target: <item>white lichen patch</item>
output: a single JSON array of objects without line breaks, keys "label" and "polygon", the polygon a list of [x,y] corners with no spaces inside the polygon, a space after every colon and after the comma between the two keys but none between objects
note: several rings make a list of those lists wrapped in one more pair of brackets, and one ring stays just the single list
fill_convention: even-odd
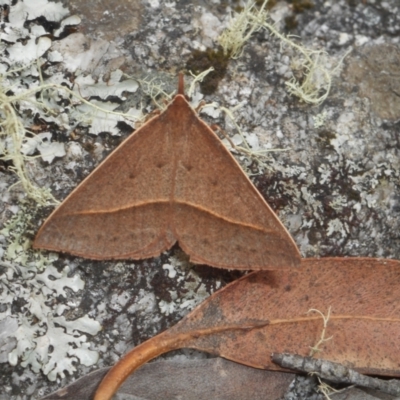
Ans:
[{"label": "white lichen patch", "polygon": [[[41,0],[33,6],[32,2],[22,0],[13,5],[9,2],[9,22],[4,22],[3,40],[0,55],[0,125],[0,147],[1,159],[12,162],[12,169],[17,175],[26,194],[40,204],[53,204],[57,203],[48,189],[38,187],[26,166],[28,162],[34,163],[36,154],[49,163],[65,155],[64,144],[51,139],[52,135],[36,122],[43,121],[64,132],[65,141],[78,126],[89,126],[90,133],[108,132],[120,134],[117,125],[120,120],[132,124],[142,116],[140,110],[132,109],[126,114],[115,110],[120,106],[119,102],[105,101],[89,102],[92,97],[103,99],[116,96],[124,100],[123,94],[137,91],[138,83],[133,80],[122,80],[122,74],[120,70],[111,71],[108,77],[101,75],[96,80],[88,75],[78,75],[91,64],[98,48],[93,46],[91,54],[79,47],[79,43],[65,42],[69,37],[63,38],[64,47],[57,42],[53,43],[44,27],[36,23],[28,22],[40,15],[46,17],[48,21],[60,22],[60,27],[55,36],[61,34],[62,27],[79,23],[81,18],[72,16],[60,21],[68,14],[62,5]],[[68,56],[73,60],[76,79],[74,83],[64,75],[68,65]],[[47,60],[61,65],[47,64]],[[75,56],[70,55],[75,52]]]},{"label": "white lichen patch", "polygon": [[85,76],[81,75],[76,78],[75,83],[75,91],[85,98],[95,96],[105,100],[110,96],[116,96],[121,97],[121,101],[126,99],[122,96],[124,92],[136,92],[139,86],[137,81],[130,79],[122,81],[123,73],[121,70],[117,69],[110,74],[109,79],[101,76],[96,80],[89,75]]},{"label": "white lichen patch", "polygon": [[141,289],[139,293],[139,296],[137,300],[136,310],[142,311],[143,313],[148,314],[152,313],[154,311],[156,304],[155,297],[153,293],[147,292]]},{"label": "white lichen patch", "polygon": [[329,220],[327,232],[328,236],[332,236],[335,233],[339,233],[341,237],[345,238],[348,234],[349,230],[346,223],[343,222],[336,218],[330,221]]},{"label": "white lichen patch", "polygon": [[168,277],[171,278],[175,278],[177,272],[174,266],[170,264],[164,264],[163,267],[163,269],[168,271]]},{"label": "white lichen patch", "polygon": [[[169,315],[177,311],[181,310],[182,315],[193,309],[210,295],[210,289],[205,286],[201,278],[195,270],[185,254],[179,252],[169,258],[169,263],[163,265],[163,269],[168,272],[168,276],[174,284],[172,286],[179,286],[179,296],[176,290],[169,290],[171,301],[160,300],[158,303],[161,313]],[[216,280],[213,284],[213,292],[221,287],[221,280]]]},{"label": "white lichen patch", "polygon": [[118,104],[110,101],[105,102],[96,100],[91,100],[90,105],[88,102],[75,107],[70,113],[71,117],[78,121],[80,126],[87,126],[89,129],[89,133],[96,135],[103,132],[108,132],[114,135],[119,135],[120,131],[117,127],[117,123],[120,121],[125,121],[128,116],[133,120],[137,119],[137,114],[134,110],[130,110],[125,114],[114,111],[120,106]]},{"label": "white lichen patch", "polygon": [[[78,363],[88,366],[95,364],[98,359],[98,352],[90,348],[87,335],[95,335],[102,329],[98,322],[86,315],[74,320],[68,320],[63,314],[74,309],[75,302],[71,300],[71,292],[78,293],[84,288],[84,281],[76,274],[71,274],[70,266],[65,266],[61,271],[52,264],[58,257],[54,254],[46,256],[32,250],[29,241],[25,236],[29,226],[30,215],[28,209],[22,206],[19,211],[0,232],[7,245],[0,264],[0,325],[8,336],[0,335],[0,362],[8,362],[14,366],[18,364],[25,368],[31,368],[32,372],[45,374],[50,381],[74,372]],[[19,311],[15,314],[15,304],[19,304]]]},{"label": "white lichen patch", "polygon": [[51,163],[55,157],[63,157],[66,153],[64,144],[59,142],[52,142],[51,140],[52,136],[51,132],[43,132],[38,134],[31,138],[26,138],[23,143],[21,147],[21,153],[28,155],[32,155],[36,150],[40,153],[42,160]]},{"label": "white lichen patch", "polygon": [[[37,42],[35,38],[30,39],[24,44],[18,42],[8,47],[7,51],[9,55],[9,59],[14,63],[28,64],[32,62],[43,55],[51,46],[51,40],[46,37],[41,37]],[[42,33],[45,34],[45,32]]]},{"label": "white lichen patch", "polygon": [[176,310],[177,306],[175,302],[167,302],[163,300],[162,300],[158,303],[161,313],[166,315],[167,316],[173,314]]},{"label": "white lichen patch", "polygon": [[64,7],[59,3],[50,2],[47,0],[35,0],[35,2],[27,0],[15,2],[17,3],[12,6],[12,14],[10,11],[9,20],[13,25],[22,26],[26,20],[32,20],[37,18],[41,16],[45,18],[50,21],[59,21],[65,17],[69,13],[68,9]]},{"label": "white lichen patch", "polygon": [[202,44],[207,47],[212,47],[213,41],[217,39],[222,27],[221,26],[221,21],[213,14],[203,10],[200,19],[194,21],[194,28],[199,29],[202,36]]},{"label": "white lichen patch", "polygon": [[328,114],[327,115],[327,111],[323,111],[315,116],[313,116],[314,126],[314,128],[319,128],[323,126],[324,125]]}]

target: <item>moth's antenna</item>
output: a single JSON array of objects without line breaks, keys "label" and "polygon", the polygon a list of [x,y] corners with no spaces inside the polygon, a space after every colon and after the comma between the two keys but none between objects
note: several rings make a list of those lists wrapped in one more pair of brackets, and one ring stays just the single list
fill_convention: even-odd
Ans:
[{"label": "moth's antenna", "polygon": [[182,72],[180,72],[179,75],[178,87],[178,91],[177,94],[184,95],[184,76]]}]

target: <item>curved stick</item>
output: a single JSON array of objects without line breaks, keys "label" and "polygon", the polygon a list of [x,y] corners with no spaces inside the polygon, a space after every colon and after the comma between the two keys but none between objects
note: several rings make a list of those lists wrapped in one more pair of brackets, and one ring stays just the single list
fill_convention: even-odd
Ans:
[{"label": "curved stick", "polygon": [[94,400],[109,400],[131,373],[147,362],[156,357],[167,352],[181,348],[183,344],[192,335],[183,334],[171,336],[167,330],[134,348],[129,352],[116,364],[109,371],[100,384],[95,395]]},{"label": "curved stick", "polygon": [[[131,373],[150,360],[167,352],[179,349],[184,347],[201,348],[194,345],[197,339],[203,336],[218,334],[230,331],[248,331],[262,328],[270,324],[270,321],[260,321],[239,325],[240,324],[225,325],[195,329],[180,333],[175,330],[184,325],[185,318],[176,326],[150,339],[133,349],[111,368],[100,384],[95,395],[94,400],[109,400]],[[224,357],[224,354],[218,352],[216,353]]]}]

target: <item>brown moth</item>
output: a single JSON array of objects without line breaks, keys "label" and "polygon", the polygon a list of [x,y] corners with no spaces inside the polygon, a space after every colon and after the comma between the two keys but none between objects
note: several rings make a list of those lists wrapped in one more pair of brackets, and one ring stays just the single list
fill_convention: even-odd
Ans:
[{"label": "brown moth", "polygon": [[183,79],[181,74],[178,93],[164,111],[151,119],[129,137],[100,164],[64,201],[49,217],[40,229],[33,244],[34,248],[65,252],[91,259],[142,259],[157,256],[178,242],[181,248],[189,255],[192,262],[223,268],[246,269],[269,269],[294,267],[300,264],[300,254],[291,236],[215,133],[199,118],[184,96]]}]

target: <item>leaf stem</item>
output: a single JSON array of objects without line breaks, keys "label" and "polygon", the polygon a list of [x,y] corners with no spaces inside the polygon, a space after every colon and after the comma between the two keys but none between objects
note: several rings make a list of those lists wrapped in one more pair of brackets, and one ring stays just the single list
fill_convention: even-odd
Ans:
[{"label": "leaf stem", "polygon": [[169,351],[175,350],[181,347],[183,343],[182,342],[182,335],[171,336],[167,330],[134,348],[129,352],[113,367],[109,371],[100,384],[95,395],[94,400],[110,400],[113,395],[131,373],[147,362],[156,357]]},{"label": "leaf stem", "polygon": [[199,337],[231,331],[249,331],[255,329],[259,329],[269,325],[269,321],[256,321],[239,324],[220,326],[190,330],[187,332],[177,333],[174,328],[180,326],[182,322],[169,330],[165,331],[134,348],[112,367],[100,383],[95,395],[94,400],[109,400],[131,373],[147,362],[167,352],[179,349],[185,347],[194,347],[193,345]]}]

